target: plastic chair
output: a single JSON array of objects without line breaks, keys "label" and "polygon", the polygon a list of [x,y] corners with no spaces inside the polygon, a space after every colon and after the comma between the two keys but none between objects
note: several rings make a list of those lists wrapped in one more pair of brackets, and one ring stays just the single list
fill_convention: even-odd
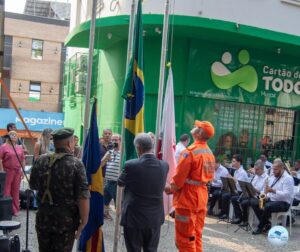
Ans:
[{"label": "plastic chair", "polygon": [[281,217],[282,217],[282,224],[286,224],[284,225],[286,228],[287,220],[288,215],[289,217],[289,224],[290,236],[292,233],[292,219],[291,206],[286,212],[282,212],[272,213],[271,218],[272,227],[276,225],[277,225],[278,221],[278,218]]}]

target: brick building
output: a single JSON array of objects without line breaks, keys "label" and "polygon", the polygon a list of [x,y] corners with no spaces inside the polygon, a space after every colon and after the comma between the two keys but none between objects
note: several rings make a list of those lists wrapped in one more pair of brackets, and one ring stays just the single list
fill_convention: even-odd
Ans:
[{"label": "brick building", "polygon": [[[69,30],[69,21],[51,18],[5,12],[4,25],[4,49],[3,72],[3,79],[12,97],[34,138],[37,139],[43,129],[48,128],[56,129],[63,126],[62,99],[62,85],[63,67],[66,56],[66,50],[64,46],[64,42]],[[0,109],[0,136],[7,134],[6,127],[7,123],[13,122],[17,125],[19,136],[23,138],[30,152],[33,153],[33,143],[29,138],[29,136],[3,90],[1,90]]]},{"label": "brick building", "polygon": [[[18,107],[24,110],[33,110],[51,112],[57,112],[61,111],[61,104],[60,100],[61,96],[62,71],[66,53],[63,43],[68,33],[69,25],[69,21],[11,13],[5,13],[5,25],[4,64],[4,78],[12,96]],[[2,107],[12,107],[6,97],[2,94]]]}]

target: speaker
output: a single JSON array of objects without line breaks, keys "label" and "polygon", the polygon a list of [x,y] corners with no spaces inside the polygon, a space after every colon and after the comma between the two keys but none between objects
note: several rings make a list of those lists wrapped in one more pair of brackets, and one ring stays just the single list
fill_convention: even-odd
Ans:
[{"label": "speaker", "polygon": [[12,198],[10,197],[3,197],[1,198],[0,199],[0,221],[5,220],[12,220]]},{"label": "speaker", "polygon": [[3,195],[5,186],[6,173],[4,172],[0,172],[0,199]]}]

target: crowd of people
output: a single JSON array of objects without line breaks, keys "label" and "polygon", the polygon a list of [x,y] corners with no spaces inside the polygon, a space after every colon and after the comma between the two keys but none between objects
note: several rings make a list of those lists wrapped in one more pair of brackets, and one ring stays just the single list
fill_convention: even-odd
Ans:
[{"label": "crowd of people", "polygon": [[[120,174],[121,150],[122,137],[110,129],[104,129],[99,140],[101,156],[108,157],[101,163],[104,173],[104,219],[113,220],[111,213],[111,200],[116,207],[117,186],[124,187],[122,202],[121,224],[124,229],[124,237],[127,251],[157,251],[161,227],[165,218],[163,203],[163,193],[173,194],[173,206],[175,210],[171,215],[175,218],[175,242],[179,251],[189,252],[202,251],[202,232],[206,215],[215,216],[242,227],[248,227],[249,209],[252,208],[259,221],[258,228],[252,231],[253,235],[259,234],[269,229],[271,224],[269,220],[273,212],[285,212],[292,206],[300,203],[300,195],[294,193],[294,186],[300,183],[300,159],[294,163],[294,170],[290,171],[281,159],[275,159],[272,164],[263,153],[251,169],[243,166],[243,153],[231,148],[233,141],[238,143],[241,148],[247,146],[247,131],[242,131],[238,141],[233,135],[227,134],[221,137],[214,154],[206,142],[215,136],[214,126],[209,122],[196,120],[190,132],[193,142],[190,146],[190,134],[182,134],[176,147],[175,156],[177,164],[175,174],[170,184],[166,184],[169,167],[168,163],[157,158],[154,148],[155,138],[153,133],[139,133],[134,140],[134,144],[138,158],[126,161]],[[79,237],[88,220],[90,193],[85,168],[81,161],[82,149],[78,144],[78,139],[71,128],[64,128],[56,130],[45,129],[34,147],[34,160],[29,183],[31,188],[36,191],[39,203],[36,221],[36,228],[40,251],[71,251],[74,239]],[[13,197],[12,211],[16,217],[19,213],[19,194],[20,182],[23,176],[22,169],[25,165],[25,155],[29,151],[18,136],[15,124],[8,124],[8,136],[2,140],[0,148],[0,170],[7,173],[4,195]],[[253,188],[253,195],[244,189],[249,186]],[[230,204],[233,209],[233,216],[229,216]],[[226,161],[222,154],[225,149]]]},{"label": "crowd of people", "polygon": [[[15,217],[19,215],[20,207],[20,196],[19,192],[21,180],[24,178],[24,171],[26,163],[25,155],[30,154],[23,140],[19,137],[17,128],[15,123],[8,123],[6,129],[7,127],[7,133],[4,137],[0,137],[0,171],[7,173],[6,174],[6,182],[4,188],[4,195],[12,198],[12,213]],[[33,150],[33,162],[38,159],[41,155],[45,154],[54,153],[55,150],[52,133],[54,131],[48,127],[41,132],[41,136],[35,144]],[[76,144],[73,153],[77,158],[81,159],[81,147]],[[36,196],[34,198],[33,208],[37,208]]]},{"label": "crowd of people", "polygon": [[[234,175],[230,174],[230,171],[221,164],[220,160],[216,157],[216,169],[214,178],[210,185],[210,199],[208,209],[208,215],[218,217],[222,220],[226,220],[233,224],[237,224],[241,227],[246,227],[250,224],[248,223],[249,213],[249,208],[252,208],[259,222],[257,229],[253,230],[253,235],[268,231],[271,227],[270,217],[272,213],[279,212],[285,212],[289,210],[290,206],[295,206],[299,204],[300,194],[295,193],[294,186],[298,186],[300,175],[300,160],[296,160],[292,172],[281,159],[277,158],[272,163],[267,160],[265,155],[261,155],[259,159],[255,162],[254,167],[246,171],[242,164],[242,157],[238,154],[234,154],[232,160],[232,166],[234,169]],[[232,178],[235,186],[234,189],[223,186],[223,182],[222,178]],[[241,187],[245,181],[253,187],[253,192],[251,195],[247,190],[243,191]],[[231,203],[233,210],[233,216],[229,216],[229,209]],[[294,219],[288,221],[294,222]]]}]

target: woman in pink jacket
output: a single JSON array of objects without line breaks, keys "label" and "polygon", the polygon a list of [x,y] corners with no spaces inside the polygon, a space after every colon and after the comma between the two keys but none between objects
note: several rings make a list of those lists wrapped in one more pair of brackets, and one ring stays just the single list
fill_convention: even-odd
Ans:
[{"label": "woman in pink jacket", "polygon": [[[11,131],[8,133],[8,137],[5,144],[1,145],[0,150],[0,171],[6,171],[6,181],[4,191],[4,196],[8,196],[12,197],[12,210],[14,216],[19,216],[19,195],[20,183],[23,175],[21,164],[25,166],[25,158],[23,150],[21,146],[17,145],[18,136],[15,131]],[[17,152],[19,160],[16,155]],[[21,163],[20,165],[19,159]]]}]

